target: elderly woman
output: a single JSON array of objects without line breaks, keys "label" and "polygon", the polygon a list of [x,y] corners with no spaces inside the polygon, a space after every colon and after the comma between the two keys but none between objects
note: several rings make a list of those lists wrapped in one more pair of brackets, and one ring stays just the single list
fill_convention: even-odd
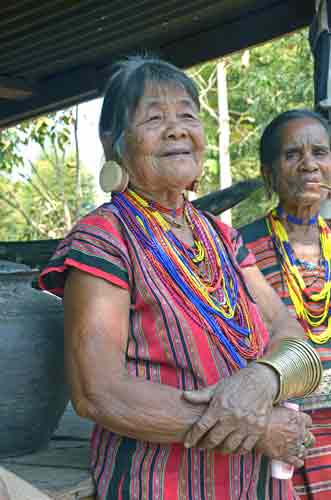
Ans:
[{"label": "elderly woman", "polygon": [[[112,192],[112,200],[82,219],[60,245],[41,277],[41,286],[64,297],[66,364],[76,412],[96,423],[91,442],[91,467],[99,499],[200,500],[295,498],[291,482],[270,479],[269,458],[278,458],[299,467],[313,438],[309,431],[310,419],[307,415],[274,405],[290,396],[306,394],[315,388],[321,373],[319,358],[303,339],[303,331],[295,320],[291,319],[277,295],[262,278],[252,256],[243,247],[237,233],[207,214],[199,212],[184,196],[185,191],[192,188],[201,174],[205,144],[203,127],[199,117],[199,100],[195,85],[183,71],[163,61],[146,56],[130,58],[115,65],[105,94],[100,123],[100,136],[107,161],[101,175],[104,188]],[[258,304],[274,337],[267,350],[268,334],[245,283],[245,280]],[[285,354],[291,348],[294,362],[284,363]],[[296,366],[302,376],[298,384],[293,384]]]},{"label": "elderly woman", "polygon": [[324,381],[316,392],[300,401],[302,410],[310,412],[314,425],[312,431],[316,439],[316,444],[310,451],[303,468],[297,471],[294,477],[297,492],[302,499],[331,499],[331,341],[330,299],[331,279],[331,238],[330,229],[319,214],[320,204],[327,196],[326,186],[330,183],[331,173],[330,135],[327,122],[318,114],[307,110],[292,110],[278,115],[265,129],[260,145],[260,157],[263,175],[268,191],[277,193],[280,204],[265,217],[243,228],[242,233],[247,246],[256,256],[257,264],[268,281],[305,330],[307,339],[319,351],[324,367]]}]

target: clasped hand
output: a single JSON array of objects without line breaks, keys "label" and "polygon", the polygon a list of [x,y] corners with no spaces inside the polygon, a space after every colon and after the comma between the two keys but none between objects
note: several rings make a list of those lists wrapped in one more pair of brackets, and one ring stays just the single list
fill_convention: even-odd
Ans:
[{"label": "clasped hand", "polygon": [[[216,449],[224,454],[241,453],[246,453],[252,450],[256,445],[264,453],[273,458],[280,458],[299,467],[302,463],[302,457],[295,455],[294,450],[299,450],[299,445],[307,436],[307,428],[311,423],[310,417],[304,414],[282,409],[274,414],[273,401],[278,388],[276,375],[267,367],[255,364],[239,371],[233,375],[222,380],[215,385],[198,391],[186,391],[182,394],[186,400],[193,404],[208,403],[208,406],[201,418],[194,424],[187,434],[184,443],[186,447],[194,447]],[[277,441],[271,440],[273,425],[277,428]],[[292,428],[288,431],[289,420]],[[299,452],[303,455],[301,447]],[[289,417],[294,414],[294,419]]]}]

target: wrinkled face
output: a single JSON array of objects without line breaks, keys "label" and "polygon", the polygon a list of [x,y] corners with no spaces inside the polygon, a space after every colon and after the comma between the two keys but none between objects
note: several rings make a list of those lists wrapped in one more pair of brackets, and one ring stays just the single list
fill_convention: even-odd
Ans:
[{"label": "wrinkled face", "polygon": [[131,124],[125,135],[125,146],[124,163],[129,171],[131,184],[146,191],[165,190],[185,190],[202,172],[203,155],[205,147],[203,126],[200,120],[198,110],[192,99],[181,86],[172,85],[165,87],[161,87],[154,85],[147,85],[145,92],[139,103]]},{"label": "wrinkled face", "polygon": [[272,167],[274,174],[274,187],[280,198],[281,204],[293,206],[319,204],[327,195],[327,191],[320,188],[319,183],[331,184],[331,164],[330,141],[329,137],[324,127],[317,121],[311,118],[305,118],[292,120],[283,126],[279,134],[279,156],[273,163]]}]

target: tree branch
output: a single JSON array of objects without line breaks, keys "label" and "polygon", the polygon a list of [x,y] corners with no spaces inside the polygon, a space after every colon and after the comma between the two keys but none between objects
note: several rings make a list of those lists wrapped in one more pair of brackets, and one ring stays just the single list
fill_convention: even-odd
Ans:
[{"label": "tree branch", "polygon": [[[45,236],[48,237],[48,233],[44,230],[37,224],[35,222],[26,212],[19,204],[16,199],[14,192],[11,193],[12,198],[9,198],[6,196],[0,191],[0,200],[2,200],[9,206],[21,214],[27,223],[37,231],[41,236]],[[13,200],[14,198],[15,202]]]},{"label": "tree branch", "polygon": [[34,189],[40,196],[43,199],[51,205],[54,210],[58,209],[57,208],[56,204],[54,202],[49,196],[47,192],[47,187],[39,175],[39,174],[36,168],[30,160],[30,165],[39,182],[40,182],[42,186],[46,191],[46,192],[42,191],[38,185],[34,183],[32,179],[24,174],[20,174],[21,177],[31,185]]}]

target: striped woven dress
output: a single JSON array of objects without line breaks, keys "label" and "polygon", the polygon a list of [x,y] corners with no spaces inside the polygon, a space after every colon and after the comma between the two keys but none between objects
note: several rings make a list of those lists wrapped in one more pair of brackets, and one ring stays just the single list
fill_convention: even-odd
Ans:
[{"label": "striped woven dress", "polygon": [[[40,283],[42,287],[62,297],[67,270],[73,267],[94,275],[130,291],[131,299],[130,322],[126,358],[127,371],[132,376],[175,387],[181,390],[202,388],[230,375],[230,369],[205,327],[201,326],[174,301],[113,203],[108,203],[82,219],[71,232],[60,244],[46,269],[42,272]],[[179,443],[164,445],[136,440],[115,434],[96,424],[91,440],[91,467],[99,500],[292,500],[296,498],[291,482],[270,479],[269,460],[259,454],[225,456],[212,450],[186,449]],[[255,259],[243,246],[237,232],[214,220],[218,233],[239,272],[239,265],[247,266],[255,264]],[[254,304],[250,300],[250,310],[258,329],[266,342],[265,330]]]},{"label": "striped woven dress", "polygon": [[[310,413],[313,420],[313,431],[316,441],[314,448],[310,449],[304,468],[297,470],[294,476],[294,482],[296,490],[302,500],[331,500],[331,341],[320,345],[310,342],[318,351],[322,361],[324,372],[322,384],[314,394],[299,401],[301,409]],[[291,313],[296,316],[294,307],[289,296],[288,288],[281,269],[279,258],[268,229],[266,218],[262,218],[241,228],[240,232],[246,247],[255,255],[256,263],[269,283],[275,290]],[[308,290],[311,286],[317,293],[324,287],[324,266],[311,266],[307,263],[299,262],[299,269]],[[319,304],[310,302],[310,306],[316,312],[321,312]],[[326,325],[324,324],[311,330],[315,333],[324,330]]]}]

